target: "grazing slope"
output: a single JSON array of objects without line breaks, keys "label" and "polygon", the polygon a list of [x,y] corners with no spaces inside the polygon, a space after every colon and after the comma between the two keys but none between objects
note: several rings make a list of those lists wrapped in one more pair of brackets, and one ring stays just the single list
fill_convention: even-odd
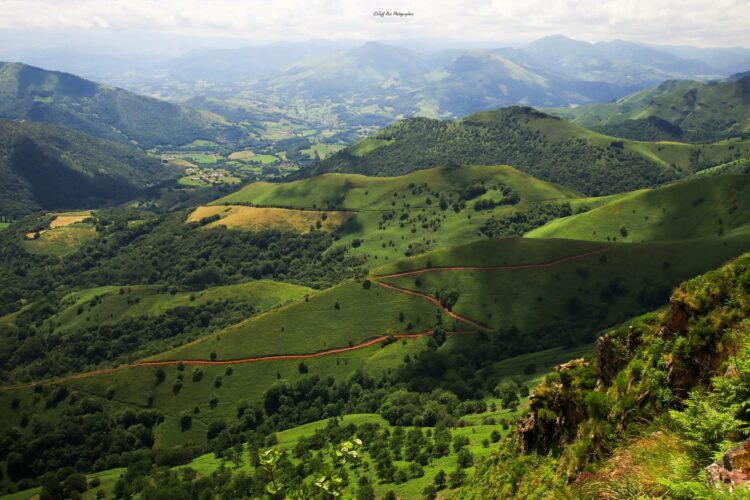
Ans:
[{"label": "grazing slope", "polygon": [[720,82],[704,83],[689,81],[670,80],[655,88],[644,90],[623,98],[613,103],[589,105],[567,110],[554,110],[557,114],[583,126],[614,135],[644,140],[665,139],[694,140],[708,140],[750,134],[750,75]]},{"label": "grazing slope", "polygon": [[652,190],[646,190],[629,193],[588,212],[553,221],[528,233],[526,237],[541,238],[562,238],[582,240],[638,242],[642,241],[691,239],[729,232],[750,223],[750,174],[729,176],[714,176],[687,181]]},{"label": "grazing slope", "polygon": [[408,119],[387,127],[369,138],[323,160],[313,172],[349,172],[370,175],[397,175],[446,163],[477,164],[509,164],[528,174],[593,195],[608,194],[653,186],[750,155],[749,142],[716,143],[697,146],[668,142],[654,143],[623,140],[600,134],[529,108],[514,107],[493,111],[481,112],[459,121],[442,121],[423,118]]},{"label": "grazing slope", "polygon": [[0,214],[16,216],[40,209],[81,208],[99,206],[125,200],[137,196],[145,188],[175,176],[175,171],[131,146],[127,146],[89,136],[51,125],[13,122],[0,120]]},{"label": "grazing slope", "polygon": [[104,86],[67,73],[46,70],[18,63],[0,63],[0,118],[19,119],[62,125],[85,133],[120,142],[136,142],[143,147],[151,147],[158,144],[186,144],[198,138],[210,139],[216,137],[225,127],[214,119],[178,105],[131,93],[121,89]]},{"label": "grazing slope", "polygon": [[[303,209],[303,215],[312,210],[329,209],[329,220],[342,210],[352,216],[337,233],[337,246],[348,248],[353,255],[362,256],[371,266],[417,254],[433,249],[485,238],[481,231],[487,221],[548,204],[564,204],[581,196],[574,191],[545,182],[506,166],[465,166],[461,167],[440,167],[417,171],[400,177],[369,177],[353,174],[328,174],[283,184],[258,182],[218,200],[214,204],[242,204]],[[522,231],[511,233],[521,235]]]}]

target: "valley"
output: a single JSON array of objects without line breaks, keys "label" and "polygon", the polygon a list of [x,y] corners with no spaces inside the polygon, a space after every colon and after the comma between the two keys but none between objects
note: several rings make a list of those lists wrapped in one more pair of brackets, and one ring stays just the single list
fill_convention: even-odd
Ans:
[{"label": "valley", "polygon": [[514,47],[414,50],[378,42],[317,41],[194,51],[128,73],[108,72],[104,83],[23,63],[0,63],[0,428],[0,497],[5,498],[317,498],[395,499],[506,498],[725,498],[744,489],[724,472],[709,475],[748,441],[750,382],[750,153],[747,49],[669,48],[615,40],[593,43],[552,36]]}]

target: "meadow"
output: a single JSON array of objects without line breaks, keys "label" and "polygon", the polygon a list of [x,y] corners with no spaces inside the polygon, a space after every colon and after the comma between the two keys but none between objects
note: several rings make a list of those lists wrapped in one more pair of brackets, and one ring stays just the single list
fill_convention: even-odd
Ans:
[{"label": "meadow", "polygon": [[195,209],[187,218],[187,222],[198,222],[207,217],[219,216],[218,220],[207,223],[204,227],[209,228],[219,226],[225,226],[231,229],[251,230],[255,231],[266,229],[288,230],[303,233],[319,230],[333,232],[345,224],[354,214],[350,212],[333,211],[299,210],[278,208],[256,207],[237,205],[215,206],[201,206]]}]

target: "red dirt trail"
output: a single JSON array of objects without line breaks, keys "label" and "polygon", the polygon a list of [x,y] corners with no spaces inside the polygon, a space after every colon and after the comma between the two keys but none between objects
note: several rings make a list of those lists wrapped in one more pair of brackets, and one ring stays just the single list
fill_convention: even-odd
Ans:
[{"label": "red dirt trail", "polygon": [[[280,360],[299,360],[322,357],[367,348],[384,341],[392,336],[395,340],[414,339],[432,335],[433,331],[429,330],[421,333],[401,333],[390,335],[385,335],[357,344],[341,348],[336,348],[305,354],[273,355],[214,361],[206,360],[176,360],[154,361],[139,361],[129,364],[65,376],[60,378],[17,385],[0,387],[0,392],[32,387],[40,383],[61,382],[94,376],[112,373],[132,368],[176,365],[180,363],[187,366],[192,365],[225,365],[250,363]],[[550,268],[556,265],[581,259],[609,251],[610,247],[561,258],[547,263],[494,266],[466,266],[432,267],[384,275],[379,275],[372,278],[373,282],[386,289],[419,297],[429,302],[442,310],[447,315],[480,331],[487,332],[492,330],[487,326],[448,310],[438,299],[427,294],[378,281],[384,279],[411,276],[433,272],[466,271],[474,270],[484,272]],[[446,335],[450,336],[469,332],[446,331]]]}]

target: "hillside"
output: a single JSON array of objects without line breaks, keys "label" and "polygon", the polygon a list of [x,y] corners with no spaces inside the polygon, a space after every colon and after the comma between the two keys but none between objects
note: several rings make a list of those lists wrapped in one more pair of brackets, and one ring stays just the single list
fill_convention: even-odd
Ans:
[{"label": "hillside", "polygon": [[631,242],[690,239],[725,233],[750,224],[750,175],[714,176],[691,180],[652,190],[642,190],[622,195],[588,212],[556,220],[530,232],[525,236],[535,238],[560,238],[597,241],[620,241]]},{"label": "hillside", "polygon": [[531,395],[530,412],[518,421],[516,441],[508,441],[480,470],[473,485],[463,491],[465,499],[485,495],[532,497],[552,495],[559,497],[624,496],[686,498],[720,498],[733,489],[741,496],[747,470],[746,456],[749,418],[746,405],[750,388],[747,375],[750,362],[747,322],[750,254],[746,254],[721,268],[684,283],[672,295],[670,307],[635,319],[599,338],[593,358],[576,359],[557,368]]},{"label": "hillside", "polygon": [[[308,222],[301,229],[314,226],[337,229],[335,247],[348,250],[351,255],[361,257],[368,266],[375,266],[435,249],[487,238],[488,234],[482,230],[493,222],[520,214],[517,227],[505,227],[504,236],[519,235],[559,215],[573,213],[568,202],[581,197],[575,191],[542,181],[506,166],[439,167],[417,171],[398,177],[368,177],[356,174],[327,174],[282,184],[261,182],[250,184],[236,192],[213,202],[212,206],[196,209],[191,218],[213,207],[219,219],[209,224],[224,224],[237,228],[252,229],[259,221],[246,218],[244,225],[235,223],[240,219],[235,213],[243,209],[242,205],[283,208],[267,208],[277,214],[279,228],[290,227],[294,219],[302,218]],[[339,221],[340,228],[331,225],[333,221]]]},{"label": "hillside", "polygon": [[750,76],[740,76],[723,81],[704,83],[694,81],[674,80],[667,81],[655,88],[650,88],[622,98],[611,104],[598,104],[569,109],[551,111],[556,114],[588,128],[612,135],[642,140],[653,140],[664,139],[694,141],[714,140],[727,137],[746,136],[750,131]]},{"label": "hillside", "polygon": [[208,115],[174,104],[95,83],[67,73],[46,70],[19,63],[0,63],[0,118],[18,119],[62,125],[95,136],[120,142],[135,142],[145,149],[160,144],[182,145],[197,139],[214,139],[228,130],[226,124]]},{"label": "hillside", "polygon": [[325,159],[309,173],[316,174],[326,172],[347,172],[382,176],[397,175],[442,164],[508,164],[528,174],[592,195],[602,195],[658,185],[716,165],[750,155],[750,143],[744,141],[695,145],[667,142],[653,143],[622,140],[593,132],[571,123],[525,107],[513,107],[499,110],[477,113],[459,121],[445,121],[417,118],[403,120]]},{"label": "hillside", "polygon": [[90,208],[120,202],[138,196],[144,189],[176,176],[177,171],[133,147],[104,140],[56,126],[0,120],[0,214],[14,218],[32,211],[73,208]]}]

